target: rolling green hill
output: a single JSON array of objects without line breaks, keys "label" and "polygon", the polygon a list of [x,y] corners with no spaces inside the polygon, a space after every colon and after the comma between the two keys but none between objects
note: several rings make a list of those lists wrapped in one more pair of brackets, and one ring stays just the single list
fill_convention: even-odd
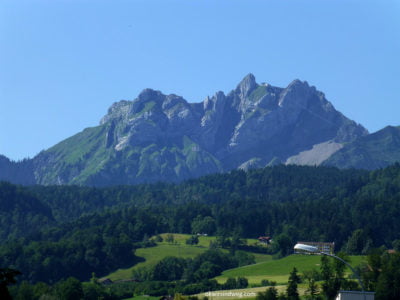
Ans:
[{"label": "rolling green hill", "polygon": [[205,252],[208,248],[200,246],[192,246],[180,244],[161,244],[154,247],[146,248],[141,248],[136,250],[136,255],[145,260],[131,267],[123,269],[119,269],[116,271],[104,277],[110,278],[112,281],[132,278],[132,272],[142,267],[151,267],[153,266],[162,259],[168,256],[173,256],[185,258],[192,258],[199,254]]},{"label": "rolling green hill", "polygon": [[[225,282],[228,277],[246,277],[249,281],[250,284],[260,284],[261,280],[266,279],[270,281],[274,281],[280,284],[286,284],[288,279],[289,274],[295,266],[300,273],[314,269],[319,270],[320,264],[320,256],[308,255],[290,255],[290,256],[277,260],[271,260],[262,262],[255,264],[232,269],[224,271],[221,276],[215,278],[221,283]],[[358,265],[365,259],[361,256],[351,256],[350,258],[352,267]]]},{"label": "rolling green hill", "polygon": [[[136,255],[145,260],[128,268],[119,269],[103,277],[110,278],[112,281],[132,278],[132,273],[133,271],[143,267],[151,267],[164,258],[168,256],[173,256],[185,258],[192,258],[208,250],[210,241],[215,241],[216,237],[206,236],[200,236],[198,245],[188,245],[184,242],[192,235],[184,234],[173,234],[174,238],[174,243],[169,243],[165,241],[167,233],[161,234],[164,241],[159,243],[154,247],[136,249]],[[258,253],[251,253],[254,255],[256,263],[264,262],[270,260],[272,256]],[[248,239],[245,243],[250,244],[256,243],[257,240],[253,239]]]}]

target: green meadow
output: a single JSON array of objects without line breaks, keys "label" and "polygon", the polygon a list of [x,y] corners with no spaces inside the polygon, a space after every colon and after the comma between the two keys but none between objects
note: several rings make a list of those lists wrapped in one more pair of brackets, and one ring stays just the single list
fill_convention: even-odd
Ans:
[{"label": "green meadow", "polygon": [[[320,256],[316,255],[290,255],[290,256],[277,260],[270,260],[254,264],[224,271],[221,276],[216,277],[219,283],[223,283],[230,277],[246,277],[250,284],[260,284],[262,279],[266,279],[270,281],[274,281],[278,284],[286,284],[288,280],[289,274],[295,266],[298,271],[299,275],[305,271],[309,271],[313,269],[319,270],[320,266]],[[350,263],[353,267],[359,264],[366,258],[362,256],[350,256]],[[351,272],[348,268],[347,271],[350,275]]]},{"label": "green meadow", "polygon": [[[211,241],[215,241],[216,237],[204,236],[199,236],[199,243],[196,245],[187,245],[186,240],[192,235],[184,234],[173,234],[175,242],[169,243],[165,241],[168,233],[160,234],[164,241],[157,243],[157,246],[146,248],[138,248],[135,255],[145,260],[125,269],[119,269],[105,276],[113,281],[132,278],[132,274],[133,270],[143,267],[150,267],[155,265],[162,259],[168,256],[172,256],[186,258],[192,258],[208,250]],[[271,260],[271,256],[266,254],[252,253],[254,256],[257,263]],[[245,240],[248,245],[258,242],[254,239]]]},{"label": "green meadow", "polygon": [[[256,263],[254,264],[236,268],[224,271],[221,275],[215,278],[220,283],[224,283],[230,277],[246,277],[251,285],[256,287],[240,290],[235,290],[229,291],[241,293],[265,291],[266,287],[257,287],[263,279],[276,282],[278,291],[284,291],[287,283],[290,272],[296,267],[299,274],[314,269],[319,270],[321,257],[317,255],[293,255],[277,260],[273,260],[271,255],[252,253],[255,257]],[[136,255],[144,260],[126,269],[119,269],[112,273],[103,277],[107,277],[114,281],[132,278],[132,274],[133,270],[143,267],[150,267],[155,265],[162,259],[168,256],[173,256],[187,258],[192,258],[208,250],[210,242],[215,241],[216,237],[206,236],[199,236],[199,243],[196,245],[187,245],[186,240],[191,236],[187,234],[173,234],[174,242],[166,242],[167,232],[161,235],[163,242],[158,242],[156,246],[147,248],[140,248],[136,250]],[[355,267],[366,259],[362,256],[349,256],[350,264]],[[155,299],[154,297],[144,296],[138,296],[130,299],[134,300]],[[306,288],[305,283],[299,285],[299,291],[302,295]],[[256,239],[249,239],[245,241],[249,245],[257,243]],[[348,268],[346,273],[350,274],[351,272]],[[217,297],[222,300],[226,298],[223,297]],[[245,296],[242,298],[255,298]],[[231,299],[231,295],[226,297]]]}]

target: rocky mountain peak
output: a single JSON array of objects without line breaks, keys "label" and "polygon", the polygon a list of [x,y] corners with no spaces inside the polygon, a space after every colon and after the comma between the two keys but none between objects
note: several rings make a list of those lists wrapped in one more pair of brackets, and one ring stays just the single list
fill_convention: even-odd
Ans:
[{"label": "rocky mountain peak", "polygon": [[299,79],[294,79],[288,86],[288,88],[297,87],[303,86],[305,87],[309,87],[308,82],[306,81],[302,81]]},{"label": "rocky mountain peak", "polygon": [[246,97],[258,86],[256,82],[255,77],[253,74],[249,73],[250,74],[246,75],[238,85],[236,89],[236,91],[242,99]]},{"label": "rocky mountain peak", "polygon": [[157,99],[163,94],[159,91],[148,88],[147,88],[143,90],[142,91],[138,96],[136,100],[133,101],[149,101]]},{"label": "rocky mountain peak", "polygon": [[[346,118],[332,106],[323,94],[304,81],[294,80],[285,89],[267,84],[257,84],[253,74],[247,74],[234,90],[226,95],[221,91],[199,103],[189,103],[183,98],[174,94],[166,95],[157,90],[145,89],[132,101],[122,100],[112,105],[97,127],[89,128],[43,152],[33,159],[29,165],[34,183],[45,184],[60,184],[64,183],[97,185],[126,184],[160,181],[177,181],[214,172],[226,171],[241,167],[245,168],[262,167],[280,162],[295,161],[315,163],[316,152],[320,153],[318,163],[339,149],[343,143],[347,143],[367,133],[363,127]],[[15,169],[9,162],[0,159],[0,164]],[[79,156],[73,150],[80,149]]]},{"label": "rocky mountain peak", "polygon": [[319,99],[319,98],[323,98],[323,94],[316,91],[315,87],[310,87],[307,81],[302,81],[298,79],[292,81],[282,93],[279,100],[279,106],[293,106],[306,107],[308,102]]},{"label": "rocky mountain peak", "polygon": [[122,100],[121,101],[113,103],[108,110],[106,115],[100,120],[100,125],[102,125],[110,121],[111,120],[115,120],[123,118],[128,114],[130,110],[132,105],[132,101]]},{"label": "rocky mountain peak", "polygon": [[163,110],[167,110],[171,109],[180,105],[182,106],[186,106],[187,105],[187,101],[180,96],[174,95],[176,94],[172,94],[167,96],[166,96],[162,104],[162,108]]},{"label": "rocky mountain peak", "polygon": [[225,98],[226,100],[225,94],[221,91],[220,91],[216,93],[215,94],[212,98],[207,97],[205,101],[203,106],[206,110],[210,110],[210,109],[214,111],[219,110],[224,106]]},{"label": "rocky mountain peak", "polygon": [[160,91],[158,91],[151,89],[148,88],[143,90],[133,102],[132,107],[132,109],[131,113],[139,113],[150,106],[154,106],[154,104],[160,104],[164,101],[165,97]]}]

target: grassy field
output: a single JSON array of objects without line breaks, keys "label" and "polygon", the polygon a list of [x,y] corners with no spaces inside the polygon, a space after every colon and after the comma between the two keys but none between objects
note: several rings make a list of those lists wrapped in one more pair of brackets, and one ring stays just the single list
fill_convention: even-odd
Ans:
[{"label": "grassy field", "polygon": [[[246,277],[251,285],[260,284],[263,279],[276,282],[279,291],[283,291],[286,287],[289,274],[295,266],[300,274],[306,271],[314,269],[320,270],[320,256],[314,255],[293,255],[277,260],[272,260],[270,255],[252,253],[256,259],[256,264],[246,266],[233,269],[227,270],[220,276],[216,277],[219,283],[224,283],[230,277]],[[148,248],[141,248],[136,250],[136,255],[145,260],[127,269],[120,269],[106,276],[112,280],[128,279],[132,277],[132,271],[137,268],[153,266],[164,257],[173,256],[187,258],[192,258],[208,250],[210,242],[215,240],[215,237],[199,236],[199,245],[186,245],[186,240],[191,236],[184,234],[174,234],[174,243],[165,242],[167,234],[161,234],[164,240],[163,242],[157,243],[157,246]],[[250,293],[256,293],[260,291],[265,291],[268,287],[255,287],[242,290],[234,290],[228,291],[234,293],[241,293],[242,297],[248,299],[255,299]],[[355,266],[361,263],[366,258],[361,256],[350,256],[351,265]],[[228,299],[233,299],[231,295],[223,296],[223,290],[218,297],[208,297],[221,300]],[[141,296],[129,299],[134,300],[155,299],[154,297]],[[306,288],[305,284],[299,284],[299,293],[303,294]],[[247,244],[253,244],[257,242],[256,240],[246,240]],[[351,273],[349,269],[347,273]],[[203,294],[198,296],[204,296]]]},{"label": "grassy field", "polygon": [[[213,236],[199,236],[199,241],[198,246],[210,247],[209,246],[211,241],[215,241],[217,237]],[[173,235],[176,242],[180,244],[185,244],[185,241],[192,235],[186,234],[180,234],[174,233]],[[257,244],[259,240],[255,239],[243,239],[248,245]],[[168,234],[169,233],[164,233],[159,235],[165,240],[159,244],[169,244],[165,241]]]},{"label": "grassy field", "polygon": [[[289,274],[295,266],[299,273],[310,270],[315,269],[319,270],[320,266],[320,256],[312,255],[292,255],[279,260],[271,260],[252,265],[237,268],[224,271],[221,276],[216,277],[219,283],[223,283],[230,277],[246,277],[249,281],[250,284],[260,284],[261,280],[266,279],[270,281],[274,281],[280,284],[286,284],[288,279]],[[355,266],[361,263],[365,258],[361,256],[350,256],[351,266]],[[347,270],[350,274],[350,270]]]},{"label": "grassy field", "polygon": [[[199,245],[186,245],[186,240],[191,236],[186,234],[173,234],[174,238],[174,243],[169,243],[165,241],[167,233],[161,235],[164,241],[159,243],[154,247],[136,249],[136,255],[144,259],[144,261],[125,269],[119,269],[108,275],[104,276],[114,281],[117,280],[132,278],[132,270],[142,267],[149,267],[153,266],[163,258],[169,256],[173,256],[185,258],[192,258],[208,250],[210,241],[215,241],[215,237],[203,236],[199,236]],[[255,257],[257,263],[263,262],[271,260],[271,255],[252,253]],[[249,240],[246,241],[249,245],[257,242],[257,240]]]},{"label": "grassy field", "polygon": [[[219,283],[224,283],[230,277],[245,277],[249,280],[249,284],[260,284],[263,279],[276,282],[278,291],[285,292],[289,274],[295,266],[299,274],[312,269],[320,270],[320,256],[314,255],[293,255],[277,260],[272,260],[271,255],[255,254],[257,263],[252,265],[227,270],[220,276],[216,277]],[[200,237],[199,245],[193,246],[184,244],[189,235],[178,234],[174,234],[175,243],[171,244],[164,242],[158,243],[157,247],[137,249],[137,255],[143,257],[145,261],[127,269],[117,271],[107,276],[113,280],[123,279],[131,277],[132,270],[141,266],[150,266],[155,264],[164,257],[169,256],[193,257],[207,250],[210,241],[214,240],[214,237]],[[210,299],[226,300],[224,299],[237,299],[241,298],[249,300],[255,299],[256,292],[264,291],[269,287],[248,287],[250,288],[225,291],[215,291],[208,295],[203,293],[198,295],[200,299],[206,295]],[[356,266],[366,259],[362,256],[350,256],[351,266]],[[158,299],[157,297],[143,296],[138,296],[127,300],[133,300]],[[300,295],[304,295],[307,285],[306,283],[301,283],[298,287]],[[348,268],[346,273],[350,274],[351,272]]]}]

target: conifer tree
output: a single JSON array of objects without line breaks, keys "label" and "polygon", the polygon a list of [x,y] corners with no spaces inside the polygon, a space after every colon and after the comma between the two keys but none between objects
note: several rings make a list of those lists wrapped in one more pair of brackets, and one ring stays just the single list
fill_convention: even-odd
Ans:
[{"label": "conifer tree", "polygon": [[295,268],[294,267],[292,271],[290,274],[288,282],[287,290],[287,294],[288,300],[300,300],[299,295],[297,287],[300,282],[300,278],[297,274],[297,269]]}]

